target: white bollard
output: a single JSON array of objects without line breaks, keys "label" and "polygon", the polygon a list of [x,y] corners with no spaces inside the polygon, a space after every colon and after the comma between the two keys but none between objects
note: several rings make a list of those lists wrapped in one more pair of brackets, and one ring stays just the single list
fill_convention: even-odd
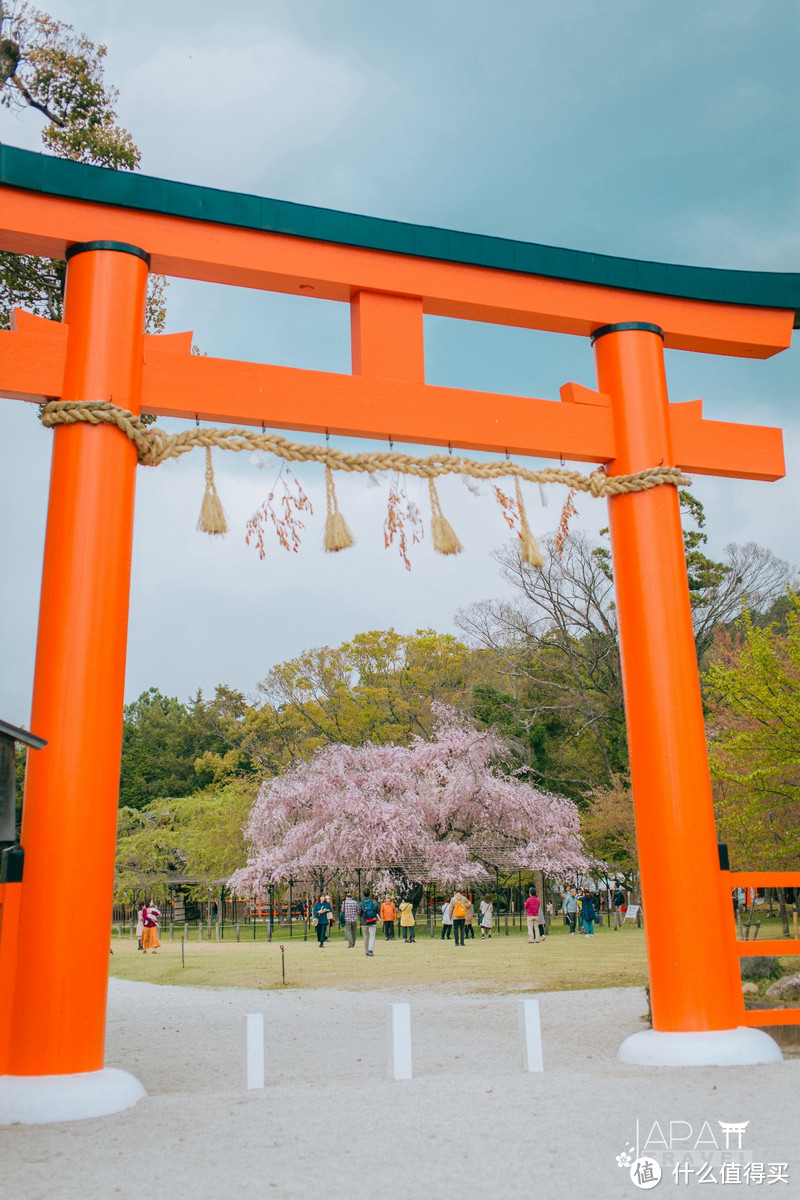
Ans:
[{"label": "white bollard", "polygon": [[536,998],[518,999],[518,1017],[524,1069],[530,1072],[543,1071],[543,1054],[540,1019],[539,1002]]},{"label": "white bollard", "polygon": [[392,1003],[387,1006],[387,1031],[388,1073],[390,1079],[399,1080],[412,1079],[410,1004],[406,1003]]},{"label": "white bollard", "polygon": [[244,1014],[244,1025],[245,1053],[244,1057],[245,1073],[245,1085],[247,1089],[263,1089],[265,1083],[264,1060],[264,1018],[262,1013]]}]

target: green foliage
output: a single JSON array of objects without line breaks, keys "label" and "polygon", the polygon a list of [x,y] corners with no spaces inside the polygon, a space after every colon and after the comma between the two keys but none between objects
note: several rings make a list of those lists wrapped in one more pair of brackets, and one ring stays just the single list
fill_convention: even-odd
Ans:
[{"label": "green foliage", "polygon": [[188,796],[171,800],[168,805],[175,842],[181,856],[186,877],[197,882],[197,886],[206,887],[210,883],[225,880],[247,860],[243,829],[252,809],[259,781],[251,778],[230,778],[222,785],[214,786]]},{"label": "green foliage", "polygon": [[15,756],[15,822],[18,839],[21,825],[23,796],[28,747],[18,742],[14,746]]},{"label": "green foliage", "polygon": [[500,722],[502,729],[513,732],[539,785],[580,802],[594,786],[609,783],[615,774],[628,769],[615,612],[610,568],[603,551],[581,535],[566,538],[561,555],[550,552],[542,571],[533,571],[520,561],[516,548],[498,554],[506,578],[520,591],[520,603],[488,602],[459,614],[459,625],[492,654],[496,669],[504,673],[506,686],[491,696],[477,696],[476,716],[485,723]]},{"label": "green foliage", "polygon": [[472,688],[491,671],[490,656],[467,648],[453,636],[422,629],[409,636],[390,630],[365,632],[336,648],[325,647],[307,651],[294,659],[276,666],[259,686],[263,701],[255,710],[243,708],[233,696],[227,697],[231,706],[220,727],[228,739],[274,775],[329,743],[366,744],[408,744],[415,735],[427,737],[433,729],[432,700],[463,708],[469,707]]},{"label": "green foliage", "polygon": [[[25,3],[11,8],[0,0],[0,104],[12,110],[35,109],[47,119],[41,134],[45,147],[59,157],[121,170],[135,170],[141,155],[129,132],[117,123],[115,108],[119,92],[104,79],[106,48],[75,32],[73,27]],[[65,269],[64,262],[2,252],[0,256],[0,328],[9,328],[14,306],[53,320],[61,320]],[[147,327],[150,332],[161,332],[165,323],[164,279],[153,276],[148,286]]]},{"label": "green foliage", "polygon": [[76,35],[73,27],[23,2],[11,15],[6,15],[1,6],[3,39],[0,45],[0,103],[11,109],[31,107],[43,114],[48,122],[42,134],[44,144],[60,157],[117,168],[134,169],[141,156],[129,133],[117,124],[115,109],[118,91],[105,82],[103,68],[107,47],[93,44],[84,34]]},{"label": "green foliage", "polygon": [[[458,615],[458,623],[475,642],[491,652],[505,678],[494,696],[476,695],[474,713],[483,723],[494,723],[511,732],[527,756],[527,763],[543,787],[569,796],[583,806],[596,788],[614,788],[616,778],[625,776],[629,767],[611,553],[608,546],[578,534],[567,537],[558,549],[553,539],[545,540],[547,559],[541,572],[522,562],[516,545],[497,554],[504,576],[518,594],[515,602],[486,602]],[[737,621],[744,601],[757,613],[766,612],[784,588],[791,573],[789,565],[755,544],[725,547],[724,560],[717,563],[706,555],[705,513],[699,501],[685,490],[679,494],[685,523],[684,544],[697,657],[702,663],[718,627]]]},{"label": "green foliage", "polygon": [[[225,754],[228,748],[213,730],[206,706],[199,694],[188,706],[173,698],[165,697],[155,688],[151,688],[125,708],[120,783],[120,806],[136,810],[146,809],[152,802],[168,796],[179,797],[188,795],[200,785],[211,782],[215,777],[214,771],[207,768],[205,756],[208,752]],[[202,760],[199,775],[194,766],[197,760]]]},{"label": "green foliage", "polygon": [[512,751],[518,748],[517,765],[534,763],[544,778],[548,762],[548,739],[551,732],[543,719],[525,720],[523,713],[513,696],[487,684],[479,684],[473,689],[472,702],[472,715],[484,726],[497,728],[503,738],[508,739]]},{"label": "green foliage", "polygon": [[121,902],[136,903],[149,898],[155,894],[164,895],[169,872],[175,869],[177,855],[170,822],[154,813],[150,814],[124,806],[118,813],[118,829],[115,865],[115,899]]},{"label": "green foliage", "polygon": [[617,775],[610,785],[595,788],[581,816],[581,830],[587,854],[617,871],[632,876],[638,872],[638,862],[633,801],[629,778]]},{"label": "green foliage", "polygon": [[253,779],[230,779],[224,785],[211,787],[188,796],[153,801],[142,810],[126,807],[119,809],[115,878],[115,895],[118,901],[135,902],[154,893],[164,896],[173,884],[188,885],[196,893],[205,892],[209,884],[226,880],[233,871],[245,864],[246,854],[242,830],[254,802],[258,782]]},{"label": "green foliage", "polygon": [[703,532],[705,524],[705,515],[702,503],[687,490],[678,490],[682,515],[694,523],[695,528],[687,528],[685,518],[683,524],[683,536],[690,600],[694,603],[701,599],[708,589],[718,589],[731,568],[723,563],[709,559],[701,548],[708,543],[707,534]]},{"label": "green foliage", "polygon": [[32,256],[0,252],[0,328],[10,329],[12,310],[17,307],[39,316],[58,321],[62,314],[62,302],[66,264],[62,261],[42,259]]},{"label": "green foliage", "polygon": [[709,753],[717,800],[717,814],[721,837],[729,843],[731,855],[741,867],[794,867],[800,848],[800,594],[789,593],[784,632],[776,626],[759,627],[746,612],[737,631],[718,635],[713,662],[705,676],[710,714]]}]

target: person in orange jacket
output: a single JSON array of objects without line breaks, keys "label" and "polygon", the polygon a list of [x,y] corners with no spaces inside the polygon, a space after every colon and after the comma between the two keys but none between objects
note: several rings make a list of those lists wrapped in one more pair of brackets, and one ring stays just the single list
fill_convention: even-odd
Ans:
[{"label": "person in orange jacket", "polygon": [[380,918],[383,923],[385,940],[394,940],[395,936],[395,928],[394,924],[397,916],[397,911],[395,903],[387,896],[382,903],[380,909]]}]

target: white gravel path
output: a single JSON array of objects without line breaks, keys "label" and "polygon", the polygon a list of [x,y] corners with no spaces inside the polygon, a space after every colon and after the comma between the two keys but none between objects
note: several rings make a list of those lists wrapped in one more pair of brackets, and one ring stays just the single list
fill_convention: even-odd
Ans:
[{"label": "white gravel path", "polygon": [[[546,1069],[540,1075],[522,1072],[515,997],[451,993],[424,987],[402,991],[256,991],[171,987],[110,980],[107,1064],[133,1072],[147,1088],[148,1098],[117,1116],[42,1127],[14,1126],[0,1130],[0,1197],[17,1200],[222,1200],[240,1196],[308,1200],[455,1200],[466,1197],[620,1200],[641,1194],[615,1156],[640,1140],[658,1123],[667,1136],[670,1122],[689,1122],[694,1141],[706,1122],[720,1140],[718,1121],[749,1120],[742,1158],[788,1163],[789,1185],[718,1183],[720,1155],[712,1154],[713,1190],[693,1179],[676,1185],[671,1168],[679,1161],[700,1169],[704,1147],[656,1154],[665,1171],[656,1195],[800,1196],[800,1137],[796,1119],[800,1060],[752,1068],[641,1069],[618,1064],[615,1051],[625,1036],[643,1027],[644,997],[640,988],[540,994]],[[400,999],[411,1002],[414,1080],[399,1083],[387,1080],[385,1005]],[[249,1092],[242,1087],[242,1015],[250,1011],[265,1013],[266,1088]]]}]

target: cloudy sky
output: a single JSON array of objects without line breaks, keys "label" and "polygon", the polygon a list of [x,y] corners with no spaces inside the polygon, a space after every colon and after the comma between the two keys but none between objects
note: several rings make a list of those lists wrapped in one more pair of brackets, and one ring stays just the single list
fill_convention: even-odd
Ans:
[{"label": "cloudy sky", "polygon": [[[259,0],[255,2],[54,0],[50,12],[108,47],[107,76],[120,89],[119,114],[142,151],[141,171],[151,175],[406,221],[665,262],[772,271],[800,270],[798,219],[798,6],[795,0],[604,0],[409,0],[398,6],[367,0]],[[270,666],[311,646],[333,645],[367,628],[451,630],[457,609],[504,592],[491,552],[508,532],[490,496],[473,497],[457,479],[441,485],[442,504],[467,551],[455,560],[437,558],[426,538],[407,573],[395,551],[382,548],[386,492],[349,477],[338,483],[340,504],[358,540],[355,549],[334,557],[321,552],[325,489],[318,467],[300,475],[315,507],[297,556],[274,546],[263,563],[244,543],[244,525],[275,475],[243,455],[217,456],[217,480],[232,530],[225,540],[196,534],[204,466],[199,454],[139,474],[126,696],[131,700],[151,684],[181,698],[223,682],[251,693]],[[795,518],[800,501],[800,429],[797,352],[790,350],[765,363],[669,352],[668,376],[672,400],[703,398],[711,418],[781,425],[785,430],[788,478],[774,485],[699,478],[694,490],[706,506],[712,551],[731,541],[758,540],[794,563],[800,559]],[[23,725],[29,717],[51,438],[25,403],[0,399],[0,496],[5,514],[0,592],[0,718]],[[169,331],[192,329],[201,348],[212,355],[349,371],[349,316],[343,305],[175,281],[168,288]],[[554,398],[566,380],[595,385],[591,349],[582,339],[426,318],[427,381]],[[0,140],[39,150],[40,119],[1,109]],[[556,526],[562,496],[553,487],[543,508],[533,488],[529,514],[539,533]],[[603,505],[581,499],[579,527],[597,531],[606,521]]]}]

